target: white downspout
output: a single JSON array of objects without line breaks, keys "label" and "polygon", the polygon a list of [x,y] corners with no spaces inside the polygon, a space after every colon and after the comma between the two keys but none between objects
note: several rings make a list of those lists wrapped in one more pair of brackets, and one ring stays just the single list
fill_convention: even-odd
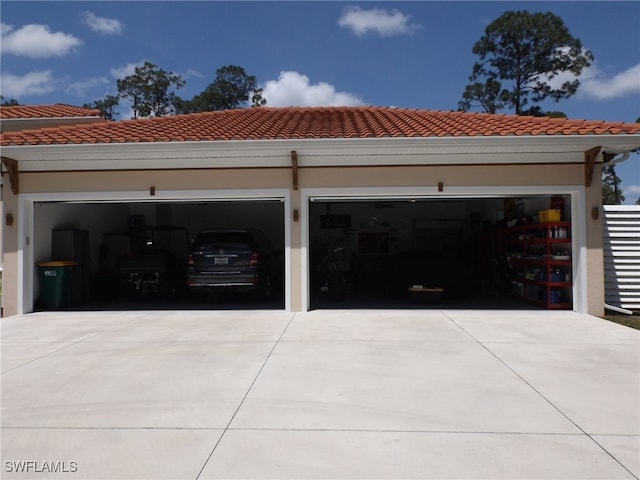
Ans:
[{"label": "white downspout", "polygon": [[622,157],[617,159],[613,159],[607,162],[605,162],[604,166],[609,166],[617,164],[622,162],[628,159],[630,155],[630,151],[625,151],[627,152],[623,152],[623,156]]},{"label": "white downspout", "polygon": [[619,307],[613,306],[606,303],[604,305],[606,310],[609,310],[629,315],[633,315],[634,312],[630,310]]}]

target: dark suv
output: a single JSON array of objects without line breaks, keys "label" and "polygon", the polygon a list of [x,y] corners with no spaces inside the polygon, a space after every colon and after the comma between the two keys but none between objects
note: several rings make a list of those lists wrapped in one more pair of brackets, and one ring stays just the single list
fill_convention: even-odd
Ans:
[{"label": "dark suv", "polygon": [[272,295],[274,284],[281,276],[282,268],[279,264],[279,255],[274,250],[268,237],[262,231],[245,229],[210,229],[199,232],[192,246],[187,267],[187,286],[191,292],[201,291],[208,292],[232,291],[254,293],[258,298],[267,299]]}]

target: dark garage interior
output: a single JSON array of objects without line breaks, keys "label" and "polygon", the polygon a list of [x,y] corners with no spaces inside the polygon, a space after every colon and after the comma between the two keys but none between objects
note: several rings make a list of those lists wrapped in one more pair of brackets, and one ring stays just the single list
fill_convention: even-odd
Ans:
[{"label": "dark garage interior", "polygon": [[[513,298],[514,281],[507,278],[511,245],[505,245],[505,227],[539,222],[538,212],[550,208],[553,202],[561,207],[564,221],[570,219],[570,196],[554,197],[545,195],[522,198],[448,198],[356,199],[352,200],[315,198],[309,202],[310,284],[311,308],[423,308],[433,306],[448,308],[538,308],[535,302],[522,302]],[[537,265],[528,265],[522,276],[547,268],[541,259]],[[542,282],[531,281],[527,288],[544,289]],[[564,285],[565,295],[570,296],[570,288]]]},{"label": "dark garage interior", "polygon": [[[332,308],[572,308],[571,254],[560,249],[571,249],[571,238],[548,238],[564,229],[565,237],[571,237],[571,196],[532,195],[527,197],[471,198],[355,198],[351,199],[311,198],[308,211],[309,297],[311,309]],[[34,310],[62,309],[91,310],[182,309],[285,309],[285,216],[283,199],[220,200],[147,202],[40,202],[34,208],[34,287]],[[268,297],[228,288],[201,290],[187,287],[189,258],[199,231],[210,229],[258,229],[269,239],[272,253],[278,260]],[[75,261],[70,273],[70,296],[60,305],[52,306],[42,264],[53,261]],[[539,214],[557,206],[561,222],[541,228]]]},{"label": "dark garage interior", "polygon": [[[57,268],[63,275],[72,277],[64,289],[72,291],[53,301],[49,278],[43,278],[47,267],[34,266],[34,310],[61,309],[180,309],[185,308],[214,309],[254,308],[284,309],[284,202],[279,199],[238,199],[173,202],[76,202],[44,202],[36,204],[34,210],[34,258],[37,264],[56,265],[47,262],[73,261],[75,265],[67,271],[63,268]],[[186,268],[192,244],[200,231],[207,229],[246,229],[259,229],[268,238],[279,263],[269,298],[260,298],[231,288],[215,289],[194,295],[186,287]]]}]

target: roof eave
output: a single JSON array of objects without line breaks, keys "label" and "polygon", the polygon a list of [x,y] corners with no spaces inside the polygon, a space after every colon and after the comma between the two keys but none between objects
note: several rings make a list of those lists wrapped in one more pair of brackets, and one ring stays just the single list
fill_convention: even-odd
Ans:
[{"label": "roof eave", "polygon": [[640,134],[616,135],[522,136],[351,138],[193,141],[167,142],[30,145],[11,145],[3,147],[3,154],[20,162],[22,170],[50,170],[148,168],[189,168],[290,167],[290,152],[296,150],[300,166],[346,165],[425,164],[437,162],[503,163],[525,161],[535,158],[566,156],[576,162],[583,161],[582,153],[596,146],[601,147],[601,151],[613,154],[629,151],[640,147]]}]

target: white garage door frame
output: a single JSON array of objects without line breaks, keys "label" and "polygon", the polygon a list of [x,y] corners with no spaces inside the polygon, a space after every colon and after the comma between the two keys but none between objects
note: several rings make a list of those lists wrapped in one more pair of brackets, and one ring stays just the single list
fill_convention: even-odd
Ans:
[{"label": "white garage door frame", "polygon": [[34,205],[40,202],[60,202],[83,203],[89,202],[118,203],[159,203],[205,201],[257,201],[262,200],[283,202],[284,227],[285,283],[285,311],[291,311],[291,277],[290,273],[291,257],[291,225],[286,213],[290,211],[291,200],[289,189],[230,189],[226,190],[168,190],[156,191],[152,197],[147,191],[89,192],[39,193],[19,194],[18,251],[18,314],[31,313],[33,309],[34,277],[34,254],[32,246],[36,226],[34,224]]},{"label": "white garage door frame", "polygon": [[439,192],[436,187],[368,187],[338,188],[301,188],[301,225],[303,226],[301,252],[301,304],[303,310],[310,310],[311,301],[310,282],[310,268],[309,227],[310,223],[309,202],[313,200],[322,201],[359,201],[393,199],[442,199],[516,197],[543,195],[571,195],[572,238],[573,305],[573,310],[582,313],[587,313],[587,269],[586,271],[587,259],[585,212],[585,188],[574,185],[556,185],[552,186],[447,186],[443,192]]}]

